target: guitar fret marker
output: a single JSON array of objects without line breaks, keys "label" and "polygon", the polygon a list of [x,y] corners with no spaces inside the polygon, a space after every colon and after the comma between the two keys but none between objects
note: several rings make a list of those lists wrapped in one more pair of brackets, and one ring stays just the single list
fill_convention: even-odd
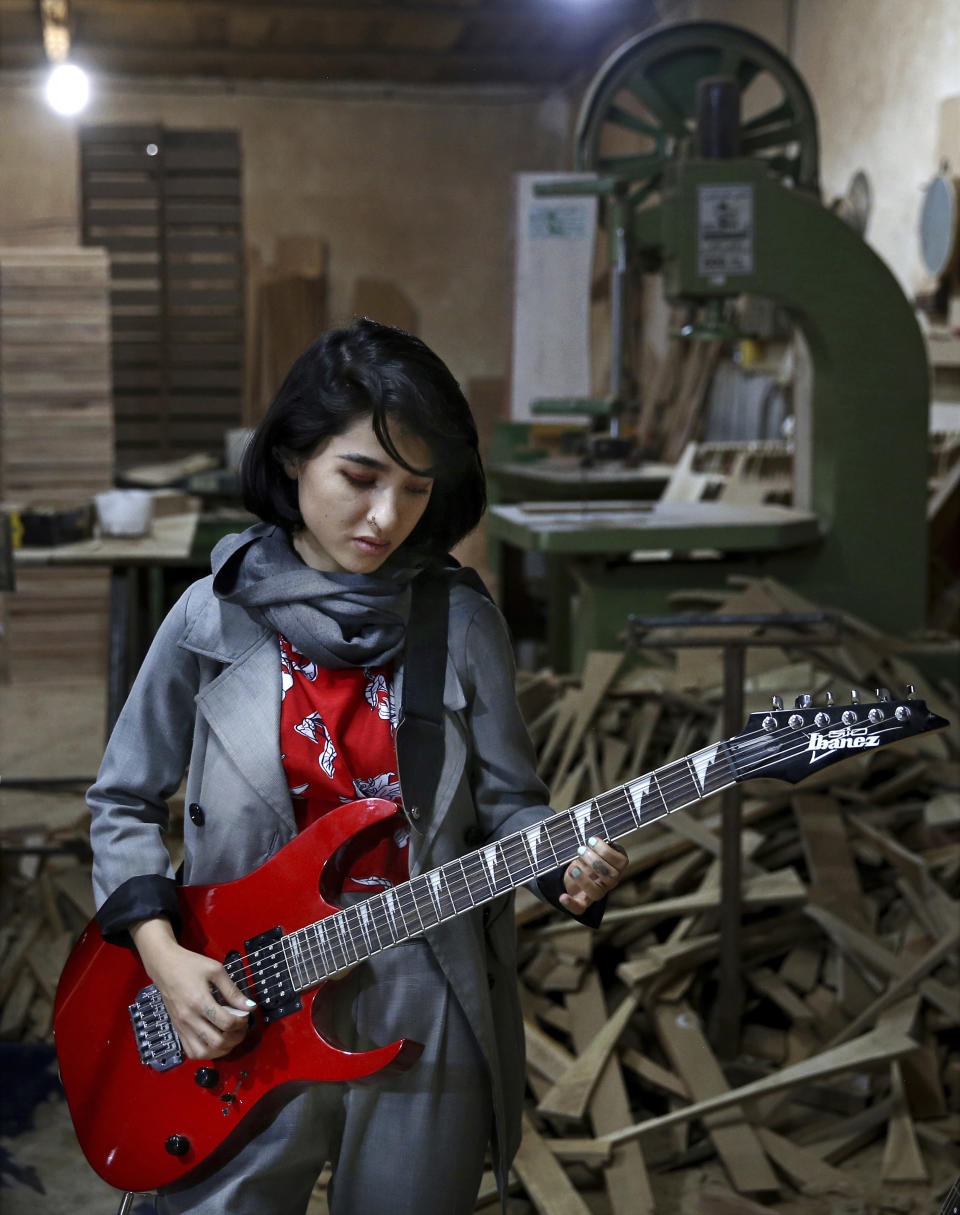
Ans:
[{"label": "guitar fret marker", "polygon": [[705,792],[706,786],[706,776],[707,770],[714,761],[718,753],[719,745],[708,748],[700,752],[692,758],[694,767],[701,790]]}]

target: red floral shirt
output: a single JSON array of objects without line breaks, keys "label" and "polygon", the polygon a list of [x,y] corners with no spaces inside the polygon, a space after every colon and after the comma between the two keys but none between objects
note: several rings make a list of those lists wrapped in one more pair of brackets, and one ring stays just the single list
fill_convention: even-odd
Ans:
[{"label": "red floral shirt", "polygon": [[[390,683],[391,669],[383,667],[326,671],[296,652],[281,633],[282,695],[280,730],[281,755],[299,831],[336,806],[362,798],[375,797],[401,803],[394,738],[396,719]],[[409,830],[400,811],[377,840],[372,842],[369,850],[354,860],[342,887],[344,891],[373,891],[387,888],[409,879],[408,858]]]}]

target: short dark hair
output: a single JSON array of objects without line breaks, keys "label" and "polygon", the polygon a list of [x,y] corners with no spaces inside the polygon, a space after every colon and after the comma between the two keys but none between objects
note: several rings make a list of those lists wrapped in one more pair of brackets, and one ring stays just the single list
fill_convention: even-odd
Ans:
[{"label": "short dark hair", "polygon": [[[371,416],[377,439],[391,458],[408,471],[433,476],[434,486],[426,510],[404,545],[434,554],[445,553],[477,525],[486,507],[486,491],[475,422],[461,388],[443,361],[420,339],[402,330],[363,318],[346,327],[324,333],[296,360],[246,448],[240,466],[240,484],[245,507],[259,517],[291,531],[303,526],[296,483],[285,471],[284,460],[309,456],[322,439],[345,432],[358,417]],[[427,442],[434,462],[429,470],[414,469],[402,459],[391,438],[388,423]]]}]

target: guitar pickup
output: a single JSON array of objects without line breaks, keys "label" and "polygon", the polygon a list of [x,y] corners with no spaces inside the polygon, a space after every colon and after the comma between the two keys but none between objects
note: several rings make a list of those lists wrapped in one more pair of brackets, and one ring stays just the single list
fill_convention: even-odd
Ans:
[{"label": "guitar pickup", "polygon": [[303,1008],[298,989],[292,979],[283,944],[283,929],[278,926],[244,942],[247,954],[245,961],[261,1019],[265,1024],[280,1019]]},{"label": "guitar pickup", "polygon": [[184,1057],[181,1041],[173,1027],[161,996],[155,985],[150,985],[139,992],[134,1003],[127,1006],[141,1063],[157,1071],[166,1071],[180,1064]]}]

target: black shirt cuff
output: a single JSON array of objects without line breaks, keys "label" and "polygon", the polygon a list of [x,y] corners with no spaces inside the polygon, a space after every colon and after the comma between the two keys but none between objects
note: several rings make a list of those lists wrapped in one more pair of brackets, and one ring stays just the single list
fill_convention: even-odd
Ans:
[{"label": "black shirt cuff", "polygon": [[130,946],[132,942],[127,930],[130,925],[145,919],[166,918],[170,920],[177,934],[181,928],[176,883],[172,878],[156,875],[143,875],[130,878],[114,891],[97,912],[97,922],[104,940],[109,943]]},{"label": "black shirt cuff", "polygon": [[564,891],[563,877],[566,867],[561,867],[537,877],[537,884],[544,898],[553,905],[588,927],[597,928],[602,920],[606,907],[606,896],[592,904],[587,909],[583,915],[575,915],[560,903],[560,896]]}]

